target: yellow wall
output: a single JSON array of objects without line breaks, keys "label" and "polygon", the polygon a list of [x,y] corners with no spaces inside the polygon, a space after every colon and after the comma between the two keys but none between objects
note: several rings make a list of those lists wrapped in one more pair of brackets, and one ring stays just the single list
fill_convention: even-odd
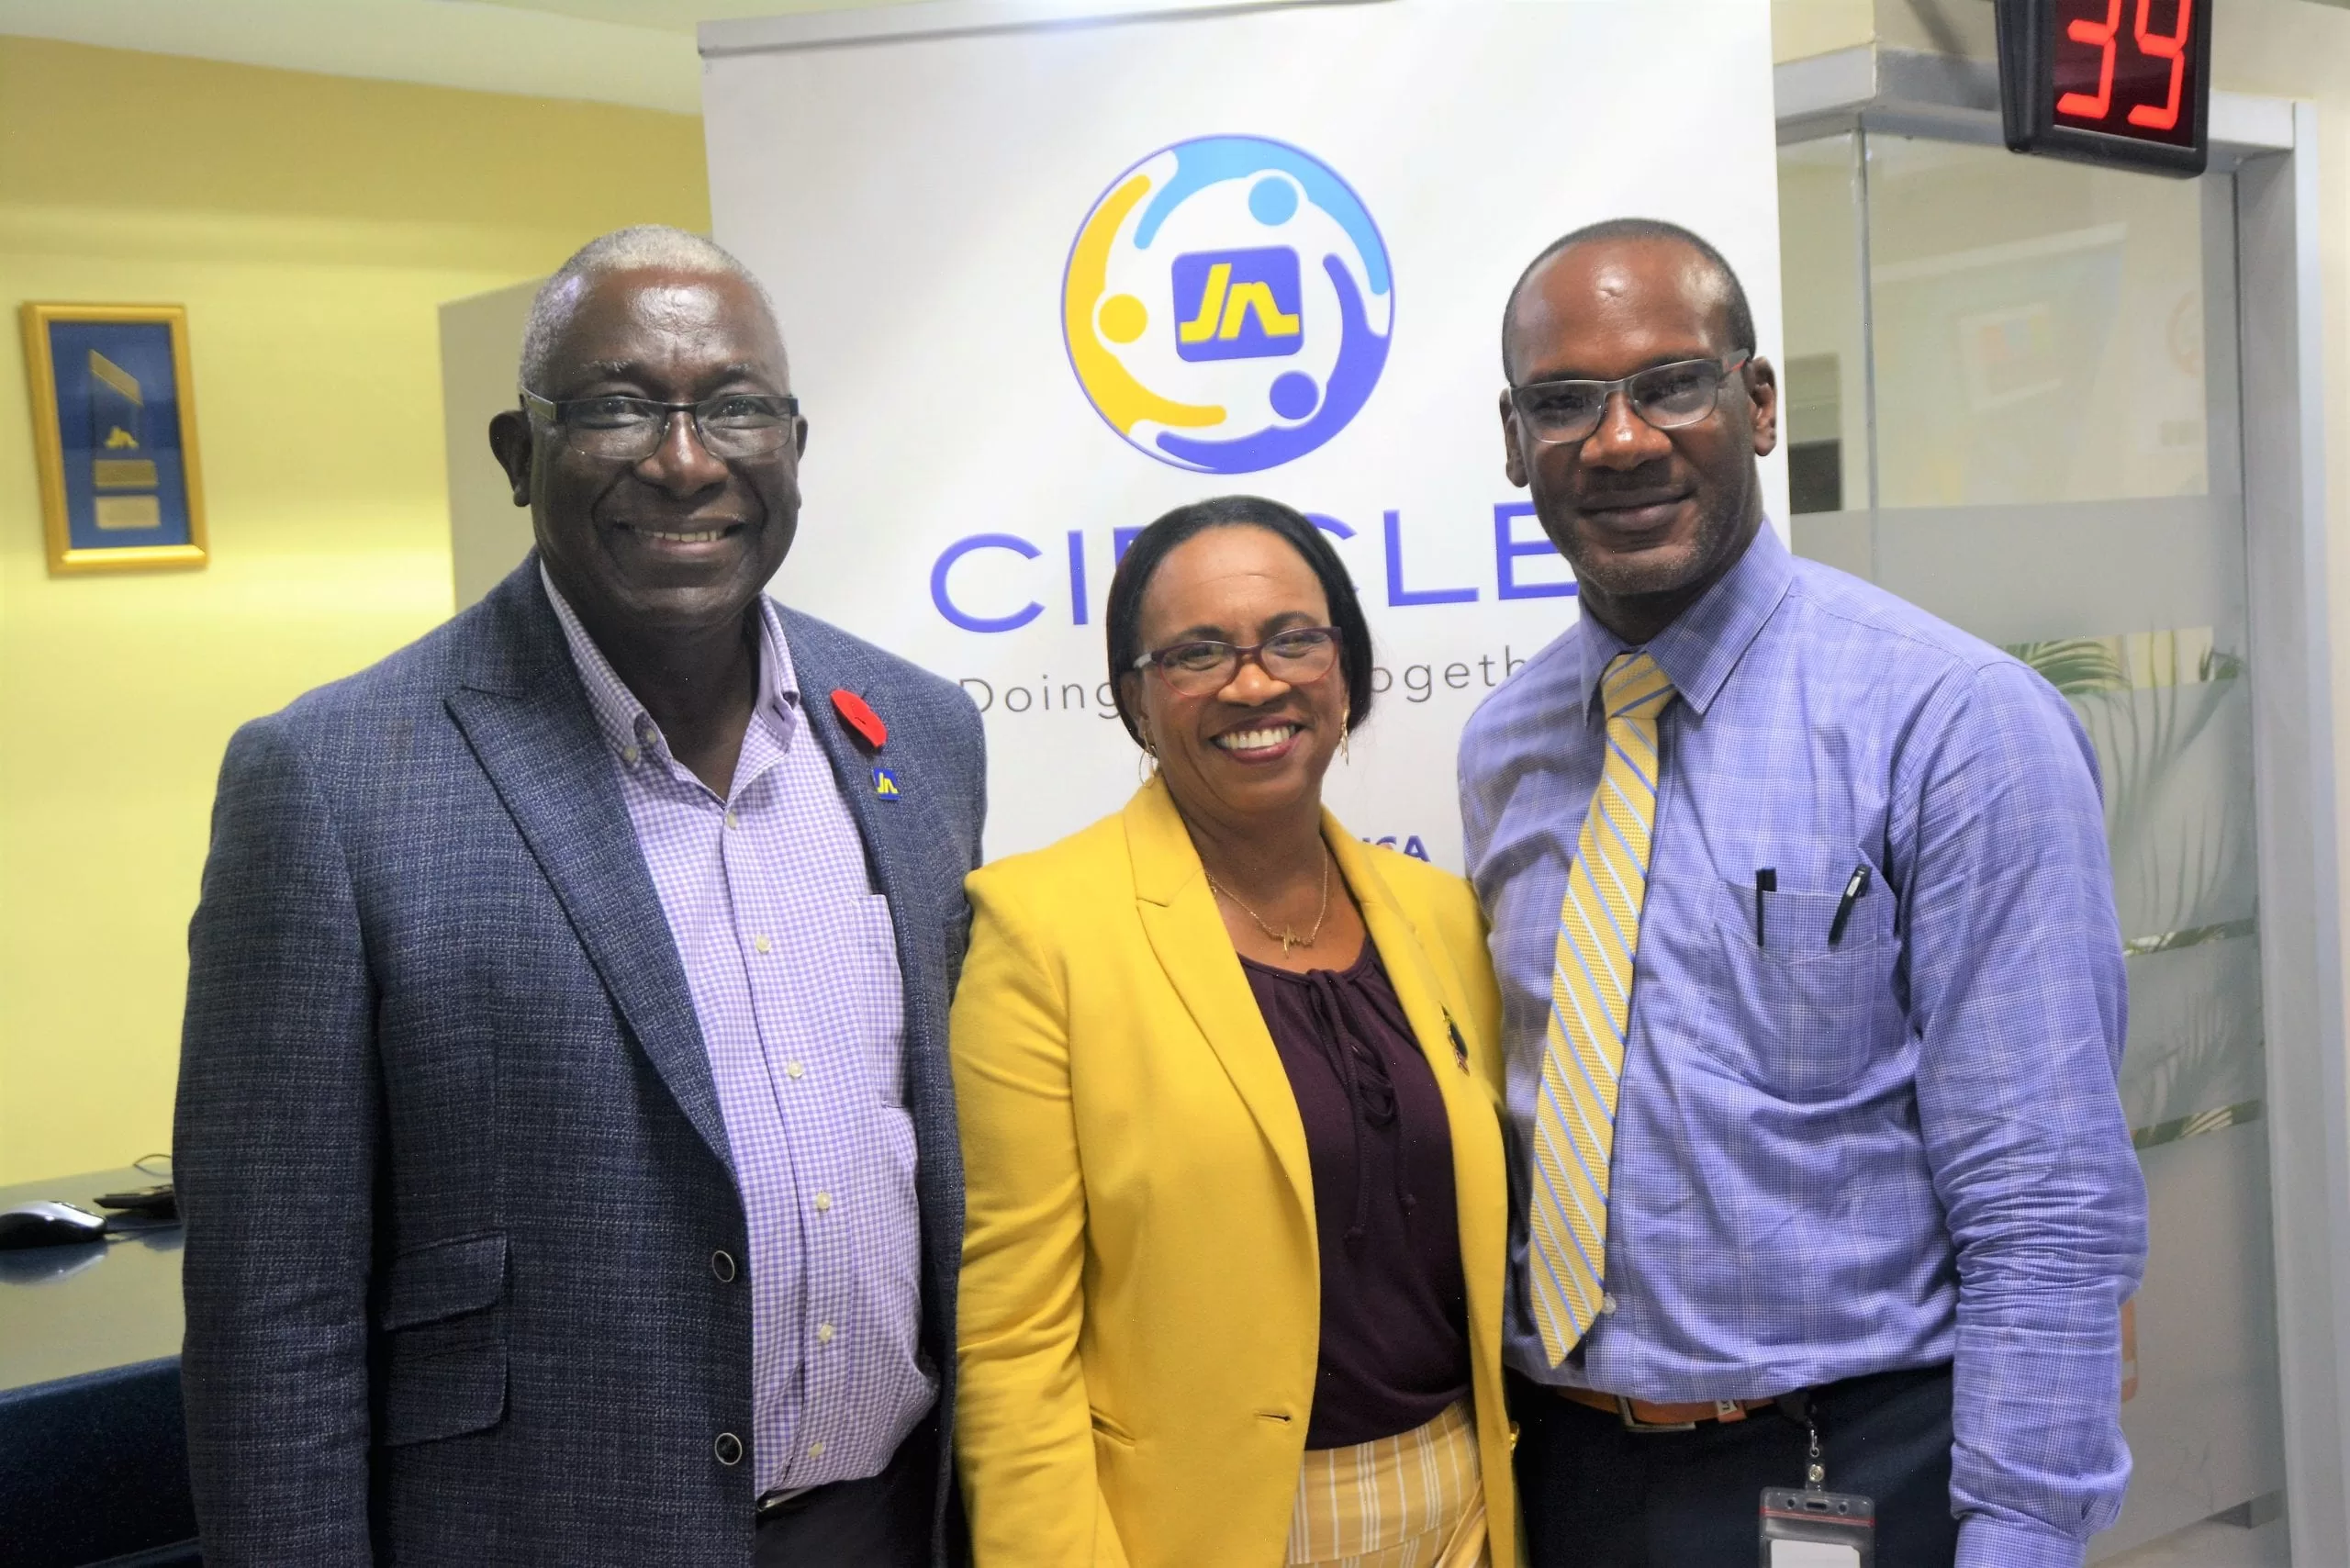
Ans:
[{"label": "yellow wall", "polygon": [[[120,1165],[168,1144],[185,969],[184,931],[196,895],[216,767],[233,726],[383,655],[448,615],[453,593],[439,381],[438,305],[548,272],[587,237],[632,221],[709,227],[700,122],[690,117],[265,70],[0,38],[0,300],[8,308],[0,375],[0,1183]],[[47,574],[15,305],[26,299],[181,303],[188,308],[212,562],[203,572],[54,580]]]},{"label": "yellow wall", "polygon": [[1878,36],[1875,0],[1774,0],[1771,9],[1774,61],[1785,62],[1871,43]]}]

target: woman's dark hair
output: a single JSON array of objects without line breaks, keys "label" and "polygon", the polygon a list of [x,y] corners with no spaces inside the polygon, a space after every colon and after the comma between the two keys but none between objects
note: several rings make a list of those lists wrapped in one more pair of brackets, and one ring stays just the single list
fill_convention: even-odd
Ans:
[{"label": "woman's dark hair", "polygon": [[1366,721],[1371,706],[1373,654],[1369,626],[1349,576],[1323,532],[1296,510],[1259,496],[1236,495],[1211,498],[1177,508],[1154,521],[1135,538],[1117,567],[1107,596],[1106,633],[1111,689],[1122,722],[1137,745],[1142,741],[1127,700],[1125,683],[1140,655],[1139,610],[1149,583],[1167,555],[1189,539],[1210,529],[1240,526],[1258,528],[1281,537],[1302,555],[1320,583],[1340,639],[1339,666],[1348,691],[1348,731]]}]

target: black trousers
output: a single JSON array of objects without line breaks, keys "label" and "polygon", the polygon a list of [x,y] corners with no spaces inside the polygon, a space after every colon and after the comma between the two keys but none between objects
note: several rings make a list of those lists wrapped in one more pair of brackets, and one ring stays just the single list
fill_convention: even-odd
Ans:
[{"label": "black trousers", "polygon": [[753,1568],[928,1568],[938,1459],[936,1417],[934,1413],[903,1441],[883,1472],[873,1477],[822,1486],[792,1501],[785,1512],[758,1525],[755,1533]]},{"label": "black trousers", "polygon": [[[1628,1431],[1617,1416],[1584,1406],[1511,1374],[1511,1410],[1522,1428],[1515,1461],[1530,1562],[1535,1568],[1740,1568],[1758,1562],[1758,1508],[1762,1488],[1803,1486],[1808,1438],[1805,1427],[1769,1407],[1734,1423],[1706,1422],[1684,1433]],[[1875,1562],[1883,1568],[1948,1568],[1954,1561],[1958,1528],[1951,1506],[1952,1376],[1947,1366],[1849,1379],[1813,1392],[1830,1491],[1872,1496],[1876,1513]]]}]

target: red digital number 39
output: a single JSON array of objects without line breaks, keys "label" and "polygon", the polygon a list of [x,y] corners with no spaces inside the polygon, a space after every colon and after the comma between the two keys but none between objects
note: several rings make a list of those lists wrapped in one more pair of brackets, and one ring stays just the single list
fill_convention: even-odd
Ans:
[{"label": "red digital number 39", "polygon": [[[2150,30],[2151,0],[2137,0],[2133,39],[2141,56],[2170,62],[2168,92],[2165,105],[2139,104],[2128,110],[2128,123],[2143,129],[2166,131],[2175,129],[2178,121],[2195,0],[2177,0],[2175,29],[2169,36]],[[2104,22],[2079,17],[2069,23],[2065,35],[2070,41],[2098,49],[2101,55],[2097,93],[2068,92],[2057,98],[2056,112],[2068,117],[2101,122],[2110,112],[2123,0],[2108,0]]]},{"label": "red digital number 39", "polygon": [[[2128,119],[2132,125],[2156,130],[2172,130],[2177,126],[2187,58],[2187,50],[2195,0],[2178,0],[2175,32],[2168,36],[2150,33],[2148,24],[2152,0],[2138,0],[2134,39],[2141,52],[2147,57],[2170,61],[2170,74],[2166,103],[2161,108],[2150,104],[2140,104],[2130,110]],[[2107,62],[2109,73],[2110,69],[2109,49]]]},{"label": "red digital number 39", "polygon": [[[2101,53],[2098,92],[2093,95],[2078,92],[2066,93],[2058,99],[2055,107],[2058,114],[2100,121],[2109,114],[2116,60],[2116,40],[2120,28],[2122,0],[2109,0],[2105,20],[2101,25],[2086,17],[2074,19],[2067,28],[2067,38],[2072,41],[2098,48]],[[2140,35],[2143,39],[2145,12],[2149,0],[2140,0]],[[2182,14],[2191,1],[2182,0]]]}]

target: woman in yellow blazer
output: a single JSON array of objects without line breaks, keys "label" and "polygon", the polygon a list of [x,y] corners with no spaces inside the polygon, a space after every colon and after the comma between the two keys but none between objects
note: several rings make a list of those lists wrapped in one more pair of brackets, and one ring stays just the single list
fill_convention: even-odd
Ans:
[{"label": "woman in yellow blazer", "polygon": [[1500,1352],[1508,1198],[1498,1120],[1497,998],[1472,892],[1459,878],[1354,838],[1320,807],[1321,778],[1370,703],[1370,633],[1342,565],[1306,519],[1269,500],[1225,497],[1161,517],[1131,545],[1111,590],[1107,630],[1118,709],[1157,770],[1122,812],[1044,850],[995,862],[968,881],[976,921],[953,1014],[952,1044],[968,1187],[956,1443],[979,1568],[1259,1568],[1344,1562],[1372,1568],[1514,1568],[1516,1539]]}]

